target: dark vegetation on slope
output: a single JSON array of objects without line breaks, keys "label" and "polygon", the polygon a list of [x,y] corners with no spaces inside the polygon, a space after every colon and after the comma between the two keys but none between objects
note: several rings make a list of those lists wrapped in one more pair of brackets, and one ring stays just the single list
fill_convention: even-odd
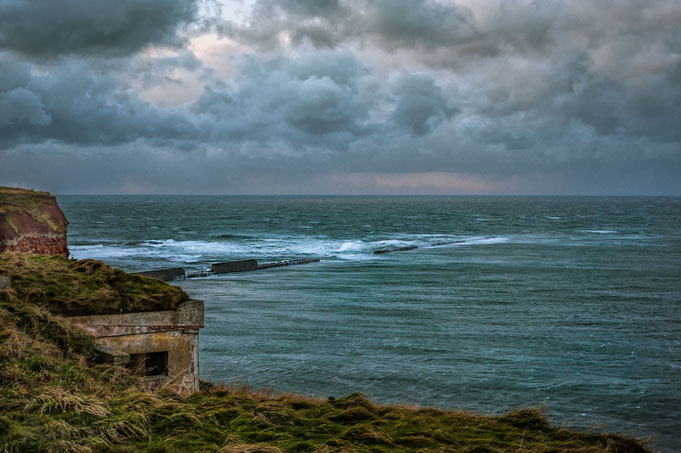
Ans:
[{"label": "dark vegetation on slope", "polygon": [[[149,284],[155,295],[162,291],[147,280],[124,274],[92,261],[66,263],[61,259],[27,256],[0,255],[0,273],[11,273],[16,289],[0,290],[0,451],[17,452],[205,452],[342,452],[516,452],[643,453],[650,452],[637,441],[614,435],[584,433],[553,427],[539,410],[526,409],[495,417],[425,408],[377,405],[358,393],[336,399],[318,399],[203,383],[202,391],[187,398],[181,398],[173,392],[172,384],[153,395],[140,392],[136,378],[123,368],[91,363],[94,343],[92,338],[47,310],[52,298],[59,298],[61,305],[69,305],[68,297],[93,298],[101,282],[116,288],[118,300],[144,293]],[[18,276],[17,266],[28,264],[38,274]],[[106,276],[114,275],[114,282],[126,281],[124,285],[113,284]]]},{"label": "dark vegetation on slope", "polygon": [[60,256],[52,256],[12,253],[7,252],[0,254],[0,272],[10,275],[12,279],[12,285],[20,299],[28,299],[34,304],[42,306],[52,313],[66,316],[172,310],[190,297],[179,288],[165,283],[157,279],[140,275],[127,273],[94,260],[70,260]]}]

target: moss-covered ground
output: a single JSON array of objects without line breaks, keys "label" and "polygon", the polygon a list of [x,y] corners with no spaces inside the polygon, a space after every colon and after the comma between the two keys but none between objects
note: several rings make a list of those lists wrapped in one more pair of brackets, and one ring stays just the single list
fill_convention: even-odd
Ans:
[{"label": "moss-covered ground", "polygon": [[157,279],[136,274],[130,274],[94,260],[72,260],[59,256],[51,256],[3,252],[0,256],[0,273],[11,275],[13,288],[20,299],[27,299],[53,313],[66,316],[96,314],[108,314],[165,310],[173,310],[181,303],[189,299],[186,293],[177,287],[169,285]]},{"label": "moss-covered ground", "polygon": [[[40,257],[0,255],[0,272],[14,275],[13,289],[0,290],[0,451],[5,452],[337,452],[575,452],[632,453],[649,451],[638,441],[611,434],[578,432],[553,426],[539,410],[527,409],[496,417],[426,408],[378,405],[358,393],[336,399],[318,399],[203,383],[201,391],[189,397],[182,397],[173,392],[172,383],[155,395],[140,391],[136,377],[123,368],[92,363],[94,339],[47,310],[51,298],[95,294],[97,285],[108,280],[102,275],[118,275],[109,269],[101,275],[102,265],[91,262],[64,263],[61,259]],[[86,267],[76,278],[63,278],[64,266]],[[147,281],[127,276],[133,282],[141,282],[138,288],[119,286],[121,292],[141,293]],[[18,277],[15,266],[32,262],[30,270],[40,274]],[[50,289],[56,280],[60,282],[58,292]],[[74,285],[67,291],[63,286]]]}]

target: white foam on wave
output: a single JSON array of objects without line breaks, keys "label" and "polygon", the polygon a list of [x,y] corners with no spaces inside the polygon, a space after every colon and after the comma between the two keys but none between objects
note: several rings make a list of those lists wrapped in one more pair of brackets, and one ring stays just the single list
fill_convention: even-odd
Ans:
[{"label": "white foam on wave", "polygon": [[400,247],[412,245],[419,245],[414,241],[399,239],[391,239],[389,240],[384,240],[373,242],[372,245],[376,248],[383,248]]},{"label": "white foam on wave", "polygon": [[69,248],[71,250],[86,250],[102,248],[105,246],[102,244],[96,244],[94,245],[79,245],[81,246],[75,245],[70,245]]},{"label": "white foam on wave", "polygon": [[617,233],[617,231],[611,230],[585,230],[590,233],[605,234],[613,234]]},{"label": "white foam on wave", "polygon": [[214,257],[218,256],[235,257],[282,256],[295,256],[299,255],[318,256],[334,256],[339,254],[364,252],[369,251],[370,245],[362,241],[331,240],[319,238],[293,237],[287,236],[283,237],[266,238],[255,241],[178,241],[171,239],[160,241],[148,241],[142,244],[154,250],[176,253],[181,252],[196,254],[206,257]]},{"label": "white foam on wave", "polygon": [[176,241],[172,239],[157,241],[146,241],[141,245],[155,249],[173,251],[185,251],[197,254],[233,253],[245,253],[253,247],[245,247],[239,243],[216,241],[204,241],[182,240]]},{"label": "white foam on wave", "polygon": [[375,258],[374,252],[368,253],[340,253],[334,256],[335,258],[346,261],[362,261],[371,260]]},{"label": "white foam on wave", "polygon": [[480,245],[493,244],[504,243],[509,242],[509,238],[505,237],[475,237],[471,238],[466,238],[462,244],[463,245]]},{"label": "white foam on wave", "polygon": [[398,238],[379,240],[343,239],[329,239],[322,236],[315,237],[294,235],[285,235],[259,239],[210,241],[167,239],[145,241],[135,245],[115,245],[103,244],[70,246],[73,256],[80,259],[91,258],[105,260],[127,260],[134,261],[149,258],[176,263],[194,263],[246,258],[264,259],[264,257],[272,258],[309,257],[334,258],[351,261],[375,259],[374,250],[398,248],[412,245],[419,248],[428,247],[469,246],[509,242],[507,237],[461,236],[437,234],[424,234],[422,235],[402,235]]},{"label": "white foam on wave", "polygon": [[130,259],[141,258],[162,258],[174,262],[191,262],[199,259],[201,255],[196,255],[184,253],[166,253],[161,250],[155,250],[144,247],[125,247],[107,246],[100,244],[88,246],[70,246],[69,249],[73,257],[77,259],[84,259],[88,258],[93,259],[104,260],[130,258]]},{"label": "white foam on wave", "polygon": [[452,247],[456,247],[478,245],[496,244],[509,242],[511,238],[500,236],[496,236],[492,237],[488,236],[472,236],[464,237],[461,236],[453,238],[443,238],[437,241],[420,245],[418,246],[429,248]]},{"label": "white foam on wave", "polygon": [[343,252],[358,252],[367,250],[367,244],[361,241],[349,241],[344,243],[339,247],[338,251],[342,253]]},{"label": "white foam on wave", "polygon": [[72,256],[78,259],[82,259],[91,258],[95,259],[116,258],[131,256],[133,256],[144,253],[144,249],[132,248],[127,248],[108,246],[101,244],[96,245],[78,246],[70,246],[69,250]]}]

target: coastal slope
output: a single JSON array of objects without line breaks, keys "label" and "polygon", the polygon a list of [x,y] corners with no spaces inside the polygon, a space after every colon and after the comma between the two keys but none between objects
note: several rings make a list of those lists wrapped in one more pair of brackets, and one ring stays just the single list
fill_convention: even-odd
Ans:
[{"label": "coastal slope", "polygon": [[[121,303],[127,296],[129,306],[145,306],[144,297],[153,299],[163,292],[162,287],[150,287],[150,279],[131,276],[91,260],[78,260],[0,252],[0,273],[12,276],[12,288],[0,290],[0,451],[149,452],[336,452],[515,452],[644,453],[649,451],[641,442],[614,434],[586,433],[553,426],[539,410],[525,409],[500,416],[486,416],[463,412],[405,406],[386,406],[374,403],[359,393],[337,398],[315,398],[203,383],[201,391],[186,398],[174,393],[172,382],[155,395],[141,391],[138,378],[124,368],[94,363],[94,339],[55,314],[69,305],[66,300],[80,301],[81,308],[97,301],[91,290],[104,282],[119,295],[111,297],[112,304]],[[171,285],[155,280],[172,296]]]}]

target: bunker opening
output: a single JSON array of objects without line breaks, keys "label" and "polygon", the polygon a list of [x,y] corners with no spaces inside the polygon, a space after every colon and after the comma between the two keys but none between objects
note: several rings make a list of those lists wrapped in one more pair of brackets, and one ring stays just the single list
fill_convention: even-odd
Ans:
[{"label": "bunker opening", "polygon": [[146,376],[168,376],[168,351],[160,351],[158,352],[150,352],[130,355],[130,360],[129,367],[137,373]]}]

